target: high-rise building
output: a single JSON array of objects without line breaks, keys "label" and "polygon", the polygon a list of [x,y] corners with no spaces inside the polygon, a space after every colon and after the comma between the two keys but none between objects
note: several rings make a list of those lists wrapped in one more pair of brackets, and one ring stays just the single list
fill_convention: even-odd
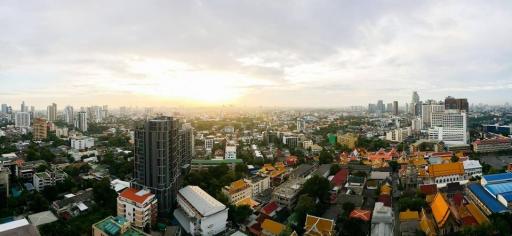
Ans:
[{"label": "high-rise building", "polygon": [[82,112],[78,112],[78,114],[77,118],[75,122],[75,127],[84,132],[86,132],[88,128],[88,121],[87,112],[86,112],[80,111]]},{"label": "high-rise building", "polygon": [[56,121],[57,117],[57,104],[53,103],[47,107],[47,117],[49,122],[53,122]]},{"label": "high-rise building", "polygon": [[181,161],[181,152],[179,142],[179,121],[171,117],[161,117],[159,118],[146,121],[144,125],[135,130],[135,144],[134,153],[135,157],[134,164],[134,179],[132,182],[132,186],[138,189],[149,189],[158,198],[158,211],[160,215],[167,215],[172,209],[172,203],[177,199],[175,199],[179,186],[181,172],[180,167]]},{"label": "high-rise building", "polygon": [[68,106],[65,107],[64,112],[64,118],[67,124],[73,124],[74,122],[74,109],[73,107],[68,105]]},{"label": "high-rise building", "polygon": [[468,102],[466,98],[456,98],[449,96],[445,98],[445,109],[455,109],[467,112],[469,111],[469,106]]},{"label": "high-rise building", "polygon": [[388,103],[386,106],[386,112],[392,113],[393,109],[393,103]]},{"label": "high-rise building", "polygon": [[1,112],[3,113],[7,113],[7,106],[8,108],[7,104],[1,104]]},{"label": "high-rise building", "polygon": [[383,100],[378,100],[377,105],[377,111],[381,113],[384,113],[385,111],[385,106],[383,102]]},{"label": "high-rise building", "polygon": [[180,137],[180,149],[182,153],[181,158],[182,156],[182,161],[181,166],[183,166],[187,164],[190,164],[195,155],[195,147],[194,130],[190,123],[185,123],[181,125],[179,133]]},{"label": "high-rise building", "polygon": [[306,124],[305,120],[301,118],[297,118],[296,124],[297,128],[297,131],[300,132],[304,132],[306,129]]},{"label": "high-rise building", "polygon": [[28,107],[25,103],[24,100],[21,104],[20,111],[23,112],[29,112]]},{"label": "high-rise building", "polygon": [[428,131],[429,139],[442,141],[448,144],[467,144],[468,140],[467,127],[467,117],[465,112],[457,110],[446,110],[443,112],[434,112],[431,114],[432,120],[431,127]]},{"label": "high-rise building", "polygon": [[393,101],[393,115],[397,116],[399,114],[398,101]]},{"label": "high-rise building", "polygon": [[421,114],[421,105],[420,98],[417,92],[418,91],[414,91],[412,95],[411,103],[409,107],[410,113],[413,115],[417,116]]},{"label": "high-rise building", "polygon": [[33,139],[36,140],[43,140],[47,138],[47,123],[45,119],[41,118],[35,118],[33,124]]},{"label": "high-rise building", "polygon": [[437,112],[444,112],[445,108],[443,104],[429,103],[431,104],[423,104],[422,107],[422,121],[424,125],[424,127],[431,127],[432,119],[432,113]]},{"label": "high-rise building", "polygon": [[30,127],[30,113],[28,112],[16,112],[15,115],[15,127],[22,128],[26,128]]}]

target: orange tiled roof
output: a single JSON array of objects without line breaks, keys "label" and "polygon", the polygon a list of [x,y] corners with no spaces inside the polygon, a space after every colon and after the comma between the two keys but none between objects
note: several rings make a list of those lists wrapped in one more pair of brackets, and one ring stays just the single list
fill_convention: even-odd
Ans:
[{"label": "orange tiled roof", "polygon": [[437,193],[434,198],[433,202],[431,204],[432,213],[436,222],[439,227],[442,227],[446,222],[449,217],[450,213],[449,205],[448,203],[442,195],[441,193]]},{"label": "orange tiled roof", "polygon": [[242,179],[235,181],[231,183],[229,191],[231,194],[239,191],[244,189],[248,187],[248,184]]},{"label": "orange tiled roof", "polygon": [[349,218],[356,218],[360,219],[364,221],[369,221],[371,217],[371,212],[367,210],[357,209],[355,210],[354,210],[350,213]]},{"label": "orange tiled roof", "polygon": [[399,217],[400,221],[417,220],[419,220],[419,213],[417,211],[413,211],[407,210],[408,211],[400,212]]},{"label": "orange tiled roof", "polygon": [[140,195],[142,194],[136,194],[141,190],[139,190],[132,188],[127,188],[121,192],[120,195],[122,197],[136,202],[140,204],[144,203],[151,195],[154,195],[148,191],[146,194]]},{"label": "orange tiled roof", "polygon": [[426,216],[423,216],[420,222],[420,227],[423,232],[428,236],[437,236],[437,234],[433,224]]},{"label": "orange tiled roof", "polygon": [[435,164],[429,166],[428,173],[429,171],[429,175],[435,177],[453,175],[462,175],[464,174],[464,170],[463,163],[459,162],[458,162],[453,163]]},{"label": "orange tiled roof", "polygon": [[259,205],[259,203],[251,198],[245,198],[235,203],[236,206],[240,206],[244,205],[251,206],[249,207],[253,208]]},{"label": "orange tiled roof", "polygon": [[466,207],[470,213],[476,220],[478,223],[479,224],[489,223],[489,219],[482,213],[474,203],[469,203]]},{"label": "orange tiled roof", "polygon": [[285,225],[279,223],[269,219],[265,219],[261,225],[262,230],[264,230],[274,235],[278,235],[285,229]]},{"label": "orange tiled roof", "polygon": [[309,236],[326,236],[333,235],[334,223],[334,221],[332,220],[327,219],[310,215],[307,215],[306,221],[304,227],[305,231],[304,235]]}]

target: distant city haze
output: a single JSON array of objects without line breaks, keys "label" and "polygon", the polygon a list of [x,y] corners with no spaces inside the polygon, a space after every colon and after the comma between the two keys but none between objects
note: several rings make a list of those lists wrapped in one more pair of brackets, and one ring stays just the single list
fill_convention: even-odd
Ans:
[{"label": "distant city haze", "polygon": [[383,99],[386,104],[398,100],[400,107],[411,101],[412,91],[417,91],[421,97],[442,100],[447,96],[464,97],[472,103],[502,104],[512,101],[512,1],[401,1],[395,5],[385,1],[167,1],[118,1],[0,1],[0,103],[7,103],[16,107],[23,101],[42,110],[54,101],[62,108],[67,104],[82,106],[93,104],[148,106],[217,106],[221,105],[283,107],[339,107],[353,105],[367,105]]}]

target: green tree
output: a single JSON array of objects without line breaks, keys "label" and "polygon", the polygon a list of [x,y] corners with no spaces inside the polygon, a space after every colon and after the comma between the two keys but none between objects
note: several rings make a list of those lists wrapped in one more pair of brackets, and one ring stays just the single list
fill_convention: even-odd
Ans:
[{"label": "green tree", "polygon": [[342,167],[338,164],[333,164],[332,166],[331,164],[330,171],[330,175],[333,175],[337,173],[341,168]]},{"label": "green tree", "polygon": [[252,209],[248,206],[247,205],[243,205],[239,206],[229,205],[228,216],[228,220],[229,220],[236,224],[241,224],[253,213]]},{"label": "green tree", "polygon": [[304,183],[303,188],[301,192],[302,194],[306,194],[314,199],[319,199],[321,202],[326,203],[329,201],[329,196],[330,196],[329,192],[331,188],[330,183],[326,178],[316,175],[314,175],[314,176],[310,178]]},{"label": "green tree", "polygon": [[333,162],[333,156],[329,151],[324,148],[320,153],[319,159],[319,163],[322,164],[329,164]]},{"label": "green tree", "polygon": [[113,214],[116,212],[117,202],[117,193],[113,190],[110,187],[110,182],[108,178],[103,178],[103,179],[99,181],[94,185],[93,192],[93,196],[96,203],[102,208],[109,211]]}]

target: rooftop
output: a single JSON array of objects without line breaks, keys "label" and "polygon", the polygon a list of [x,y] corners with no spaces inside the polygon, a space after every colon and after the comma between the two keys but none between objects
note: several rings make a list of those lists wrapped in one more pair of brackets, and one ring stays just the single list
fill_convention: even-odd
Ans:
[{"label": "rooftop", "polygon": [[179,194],[189,203],[203,216],[207,216],[212,215],[225,209],[227,207],[211,196],[199,187],[197,186],[191,186],[189,185],[179,190]]},{"label": "rooftop", "polygon": [[149,190],[139,190],[132,188],[127,188],[121,192],[119,196],[130,200],[136,202],[140,204],[142,204],[146,201],[154,196]]},{"label": "rooftop", "polygon": [[481,178],[487,182],[487,184],[494,182],[501,182],[512,181],[512,173],[500,173],[499,174],[485,175]]},{"label": "rooftop", "polygon": [[417,211],[413,211],[407,210],[408,211],[400,212],[400,213],[399,217],[400,221],[419,220],[419,213]]},{"label": "rooftop", "polygon": [[450,211],[448,202],[446,200],[442,195],[441,193],[437,193],[432,203],[431,202],[431,207],[434,218],[439,227],[442,227],[445,223],[450,215]]},{"label": "rooftop", "polygon": [[428,173],[429,171],[430,176],[436,177],[452,175],[463,175],[464,173],[464,168],[462,163],[460,162],[456,162],[454,163],[434,164],[429,166]]},{"label": "rooftop", "polygon": [[262,230],[272,233],[274,235],[278,235],[284,230],[286,226],[282,224],[275,221],[269,219],[265,219],[261,225]]},{"label": "rooftop", "polygon": [[332,220],[314,216],[308,214],[306,218],[305,225],[304,227],[305,231],[304,235],[315,236],[332,235],[334,228],[335,222]]},{"label": "rooftop", "polygon": [[502,204],[488,192],[479,184],[475,183],[472,183],[467,186],[472,193],[492,212],[495,213],[499,213],[508,211],[506,207]]},{"label": "rooftop", "polygon": [[94,225],[94,226],[108,235],[117,236],[145,236],[149,235],[141,231],[132,227],[125,228],[125,230],[123,233],[123,227],[125,224],[129,224],[125,218],[121,217],[116,217],[110,216],[95,224]]}]

